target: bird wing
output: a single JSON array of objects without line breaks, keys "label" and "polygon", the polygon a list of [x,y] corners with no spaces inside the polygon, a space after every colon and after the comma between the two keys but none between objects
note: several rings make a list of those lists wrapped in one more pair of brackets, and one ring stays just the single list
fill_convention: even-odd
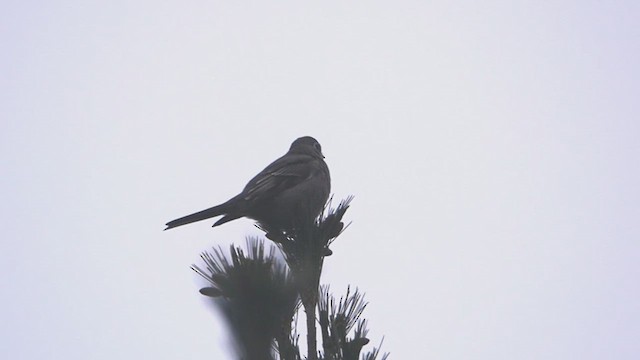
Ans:
[{"label": "bird wing", "polygon": [[299,154],[287,154],[272,163],[268,166],[251,180],[249,182],[243,191],[242,195],[247,200],[252,200],[276,196],[278,194],[297,185],[309,177],[312,169],[310,165],[314,159],[312,156]]}]

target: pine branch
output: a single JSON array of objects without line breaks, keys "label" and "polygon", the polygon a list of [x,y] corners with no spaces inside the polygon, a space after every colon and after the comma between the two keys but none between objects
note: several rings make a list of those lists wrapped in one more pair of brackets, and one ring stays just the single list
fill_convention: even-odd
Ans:
[{"label": "pine branch", "polygon": [[[232,246],[228,255],[219,247],[203,253],[204,269],[193,264],[192,269],[212,284],[199,292],[211,298],[213,303],[223,316],[235,342],[238,360],[302,360],[298,344],[297,321],[293,321],[302,303],[306,316],[308,360],[358,360],[363,347],[369,343],[367,323],[361,316],[367,305],[362,294],[357,289],[352,293],[349,287],[344,296],[337,300],[329,293],[329,286],[320,287],[319,282],[325,257],[333,254],[329,247],[345,229],[342,219],[353,197],[348,197],[333,210],[328,203],[321,215],[313,219],[302,211],[294,221],[293,229],[283,230],[270,229],[267,223],[258,225],[282,252],[282,257],[276,256],[276,247],[270,247],[266,252],[263,240],[247,238],[247,255],[242,249]],[[363,360],[377,360],[380,351],[379,347],[361,356]],[[318,351],[316,341],[317,324],[319,324],[322,340],[322,352]],[[382,360],[387,360],[389,353],[382,355]]]},{"label": "pine branch", "polygon": [[293,279],[283,262],[276,255],[274,247],[270,247],[269,253],[265,254],[264,242],[250,237],[247,241],[247,256],[240,248],[230,247],[230,258],[225,256],[221,248],[214,248],[211,253],[204,252],[201,257],[206,266],[205,270],[193,264],[192,269],[210,282],[212,286],[200,290],[202,294],[211,297],[215,306],[222,314],[232,334],[236,347],[238,359],[273,360],[274,338],[279,342],[277,348],[281,353],[280,359],[296,360],[294,346],[289,336],[293,317],[299,304],[298,295]]},{"label": "pine branch", "polygon": [[[321,288],[320,298],[318,303],[319,319],[322,334],[324,355],[323,359],[330,360],[358,360],[363,346],[369,343],[368,335],[367,320],[360,318],[367,305],[363,295],[357,289],[352,294],[349,287],[345,296],[341,297],[338,301],[330,294],[328,285]],[[378,355],[379,350],[375,349],[362,357],[368,360],[375,360]]]},{"label": "pine branch", "polygon": [[330,202],[325,208],[322,214],[316,218],[309,216],[309,211],[302,210],[293,221],[294,227],[285,231],[270,228],[268,224],[259,224],[260,228],[267,232],[266,236],[278,244],[293,275],[306,315],[308,356],[308,360],[316,360],[318,356],[316,340],[316,307],[318,300],[319,281],[323,265],[324,257],[330,255],[329,245],[341,234],[345,227],[342,218],[346,212],[353,197],[349,197],[340,203],[336,209],[330,209]]}]

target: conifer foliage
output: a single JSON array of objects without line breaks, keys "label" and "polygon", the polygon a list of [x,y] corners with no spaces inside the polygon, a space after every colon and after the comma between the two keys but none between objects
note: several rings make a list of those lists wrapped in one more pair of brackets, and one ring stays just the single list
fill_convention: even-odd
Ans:
[{"label": "conifer foliage", "polygon": [[[330,292],[328,286],[319,284],[325,257],[333,254],[329,247],[345,228],[342,220],[353,198],[349,197],[341,202],[335,209],[327,207],[317,219],[310,218],[303,213],[299,215],[292,230],[271,229],[268,224],[258,224],[273,244],[265,244],[264,239],[248,238],[246,242],[246,251],[233,245],[227,254],[219,247],[200,255],[205,266],[192,265],[192,269],[208,281],[211,285],[200,290],[201,294],[209,297],[224,319],[235,347],[236,359],[241,360],[359,360],[387,359],[388,354],[380,355],[380,348],[362,354],[363,347],[369,343],[367,321],[361,316],[367,305],[361,292],[348,290],[338,301]],[[301,354],[296,318],[300,310],[304,310],[306,317],[306,356]],[[321,347],[317,343],[318,333],[317,326],[320,327]]]}]

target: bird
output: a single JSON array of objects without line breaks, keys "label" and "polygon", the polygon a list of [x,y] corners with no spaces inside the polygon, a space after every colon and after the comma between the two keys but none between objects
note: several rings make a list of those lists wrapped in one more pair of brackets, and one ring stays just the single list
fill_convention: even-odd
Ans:
[{"label": "bird", "polygon": [[317,140],[310,136],[304,136],[293,141],[287,153],[271,163],[247,183],[242,192],[221,204],[171,221],[166,224],[165,230],[222,215],[213,225],[214,227],[242,217],[253,219],[265,229],[283,231],[292,230],[303,216],[303,220],[314,220],[322,212],[329,197],[331,188],[330,173],[322,152],[321,146]]}]

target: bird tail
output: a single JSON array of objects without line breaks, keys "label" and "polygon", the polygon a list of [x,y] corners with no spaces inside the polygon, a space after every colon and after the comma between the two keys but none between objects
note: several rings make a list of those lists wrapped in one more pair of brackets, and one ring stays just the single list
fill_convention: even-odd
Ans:
[{"label": "bird tail", "polygon": [[167,228],[163,229],[166,230],[183,225],[203,220],[217,216],[222,215],[227,213],[228,209],[227,203],[225,203],[220,205],[209,208],[186,216],[176,219],[166,223]]}]

